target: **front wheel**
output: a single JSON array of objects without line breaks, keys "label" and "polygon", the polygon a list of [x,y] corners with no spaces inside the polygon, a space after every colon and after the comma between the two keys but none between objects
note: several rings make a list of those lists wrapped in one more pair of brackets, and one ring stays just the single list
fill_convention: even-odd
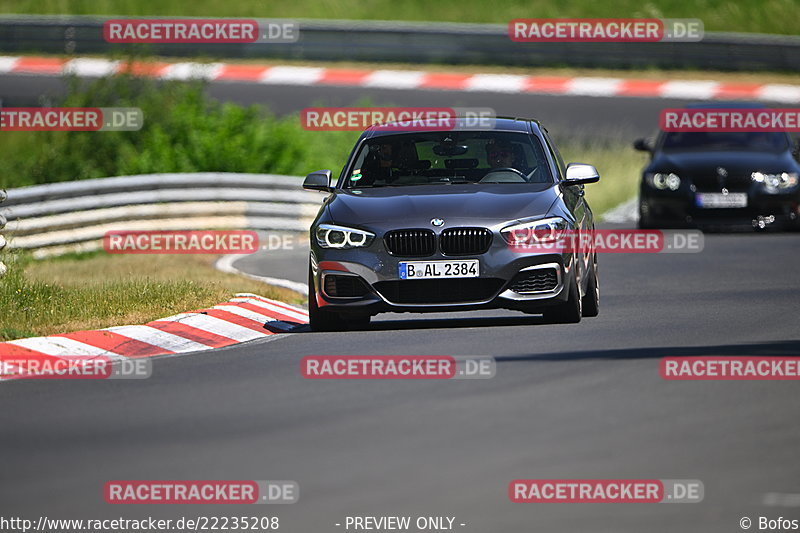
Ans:
[{"label": "front wheel", "polygon": [[595,257],[592,263],[586,293],[583,298],[582,305],[582,317],[595,317],[599,315],[600,295],[599,282],[597,262]]},{"label": "front wheel", "polygon": [[340,331],[344,329],[344,324],[338,314],[318,308],[313,273],[311,266],[309,266],[308,283],[309,294],[308,298],[309,318],[309,322],[310,328],[314,331]]},{"label": "front wheel", "polygon": [[637,228],[641,230],[645,230],[654,229],[656,225],[649,214],[649,207],[640,202],[638,213]]}]

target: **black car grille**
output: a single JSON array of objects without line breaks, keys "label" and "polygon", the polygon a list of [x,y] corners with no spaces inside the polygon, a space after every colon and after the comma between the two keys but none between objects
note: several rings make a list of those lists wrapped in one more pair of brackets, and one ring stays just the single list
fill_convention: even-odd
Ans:
[{"label": "black car grille", "polygon": [[[439,248],[444,255],[457,256],[482,254],[488,251],[491,245],[493,236],[490,230],[483,228],[453,228],[444,230],[439,238]],[[395,256],[408,257],[426,257],[434,254],[437,247],[437,236],[433,231],[424,229],[405,229],[389,231],[384,237],[385,246],[389,253]]]},{"label": "black car grille", "polygon": [[405,229],[403,230],[394,230],[387,233],[384,238],[385,245],[390,254],[397,256],[408,257],[423,257],[432,255],[436,249],[436,236],[434,232],[430,230],[420,229]]},{"label": "black car grille", "polygon": [[500,289],[503,283],[502,279],[492,278],[457,278],[453,279],[383,281],[375,284],[375,288],[388,301],[399,304],[442,304],[483,301],[493,298]]},{"label": "black car grille", "polygon": [[738,175],[728,176],[721,178],[713,174],[709,175],[695,175],[689,177],[696,188],[697,192],[720,192],[723,188],[727,189],[731,192],[747,192],[750,188],[752,184],[752,180],[750,176]]},{"label": "black car grille", "polygon": [[451,228],[443,231],[440,237],[440,248],[443,254],[455,256],[458,255],[472,255],[485,253],[490,247],[492,240],[492,232],[485,228]]},{"label": "black car grille", "polygon": [[354,276],[346,275],[326,274],[324,278],[324,290],[325,294],[331,297],[350,298],[360,297],[365,295],[370,291],[361,278]]},{"label": "black car grille", "polygon": [[528,271],[523,271],[517,274],[509,285],[510,290],[519,294],[528,294],[552,291],[558,286],[558,276],[555,268],[542,268]]}]

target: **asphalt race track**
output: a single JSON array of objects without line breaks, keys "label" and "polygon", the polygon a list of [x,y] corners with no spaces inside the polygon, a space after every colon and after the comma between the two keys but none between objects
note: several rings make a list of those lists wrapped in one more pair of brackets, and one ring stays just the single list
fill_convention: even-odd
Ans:
[{"label": "asphalt race track", "polygon": [[[800,438],[800,396],[797,382],[760,381],[692,382],[663,381],[658,374],[659,359],[666,356],[800,355],[800,233],[731,233],[706,235],[702,254],[611,254],[600,257],[601,315],[576,325],[545,325],[539,317],[501,311],[444,315],[380,315],[367,330],[343,333],[299,332],[207,353],[154,360],[153,378],[143,381],[30,381],[0,383],[0,507],[19,516],[62,518],[249,516],[273,513],[281,519],[281,531],[303,533],[336,532],[347,515],[410,515],[455,516],[456,529],[466,532],[738,532],[741,516],[800,517],[800,508],[766,507],[765,493],[800,493],[797,443]],[[668,100],[396,91],[216,84],[209,89],[214,96],[244,102],[270,102],[287,113],[312,104],[350,104],[373,93],[399,105],[489,105],[501,113],[540,116],[552,131],[571,126],[595,136],[618,130],[632,137],[652,131],[660,108],[682,103]],[[278,506],[113,506],[103,502],[102,485],[113,479],[265,479],[298,481],[300,502]],[[306,381],[299,373],[303,355],[488,355],[498,359],[494,379],[453,381]],[[512,504],[507,497],[508,482],[517,479],[700,479],[705,485],[705,501],[695,504]],[[236,263],[248,272],[305,282],[307,250],[264,252]],[[26,105],[31,94],[58,93],[61,81],[51,78],[1,76],[4,105]]]},{"label": "asphalt race track", "polygon": [[[799,397],[796,382],[667,382],[658,377],[659,357],[698,355],[798,355],[800,348],[797,308],[800,274],[796,267],[800,234],[707,234],[704,252],[696,254],[611,254],[601,257],[602,315],[575,325],[543,325],[538,317],[502,311],[454,315],[381,315],[367,331],[343,333],[298,333],[210,353],[155,360],[153,377],[145,382],[14,382],[0,385],[3,462],[0,502],[20,515],[71,518],[277,514],[285,531],[336,531],[346,515],[423,514],[455,516],[463,531],[736,532],[740,516],[793,516],[799,509],[762,506],[765,493],[796,491]],[[301,495],[298,504],[272,507],[113,506],[103,503],[102,484],[112,479],[289,479],[299,481]],[[311,381],[300,377],[300,358],[312,354],[492,355],[499,361],[494,379],[462,381]],[[619,478],[700,479],[705,483],[705,501],[698,504],[511,504],[505,494],[510,480],[527,477],[541,479]],[[300,248],[286,252],[267,252],[237,265],[253,272],[302,280],[306,251]]]}]

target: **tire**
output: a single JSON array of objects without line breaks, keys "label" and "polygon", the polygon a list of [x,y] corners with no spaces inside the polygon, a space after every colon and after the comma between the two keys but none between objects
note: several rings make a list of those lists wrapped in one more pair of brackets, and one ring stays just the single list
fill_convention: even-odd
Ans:
[{"label": "tire", "polygon": [[595,317],[599,315],[600,296],[599,281],[596,257],[593,260],[586,292],[583,298],[582,305],[582,317]]},{"label": "tire", "polygon": [[548,322],[557,324],[580,323],[582,316],[582,300],[579,295],[577,280],[573,280],[569,289],[569,295],[567,301],[546,309],[543,314],[544,319]]},{"label": "tire", "polygon": [[637,223],[637,228],[641,230],[646,230],[655,229],[655,225],[650,215],[647,215],[642,212],[641,205],[639,211],[639,215]]},{"label": "tire", "polygon": [[346,328],[344,322],[338,314],[320,309],[317,304],[316,297],[316,293],[312,270],[309,265],[308,285],[309,289],[309,298],[308,302],[309,314],[309,324],[312,331],[342,331]]}]

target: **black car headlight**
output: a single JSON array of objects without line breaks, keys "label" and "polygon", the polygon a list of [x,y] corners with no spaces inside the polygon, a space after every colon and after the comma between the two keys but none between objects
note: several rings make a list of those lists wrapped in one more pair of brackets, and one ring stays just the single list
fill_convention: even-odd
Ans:
[{"label": "black car headlight", "polygon": [[757,172],[753,172],[750,177],[754,182],[763,183],[765,190],[770,193],[775,193],[796,187],[798,184],[798,173],[794,172],[787,172],[772,174]]},{"label": "black car headlight", "polygon": [[316,229],[315,234],[317,242],[321,247],[326,248],[344,249],[366,247],[371,243],[375,236],[373,233],[359,229],[327,224],[320,224]]},{"label": "black car headlight", "polygon": [[645,180],[649,186],[659,190],[667,190],[676,191],[680,187],[681,181],[680,177],[676,174],[672,173],[647,173],[645,176]]},{"label": "black car headlight", "polygon": [[527,245],[543,243],[549,243],[557,241],[569,227],[569,223],[561,217],[552,217],[548,218],[514,224],[506,227],[501,230],[501,234],[506,241],[512,245]]}]

